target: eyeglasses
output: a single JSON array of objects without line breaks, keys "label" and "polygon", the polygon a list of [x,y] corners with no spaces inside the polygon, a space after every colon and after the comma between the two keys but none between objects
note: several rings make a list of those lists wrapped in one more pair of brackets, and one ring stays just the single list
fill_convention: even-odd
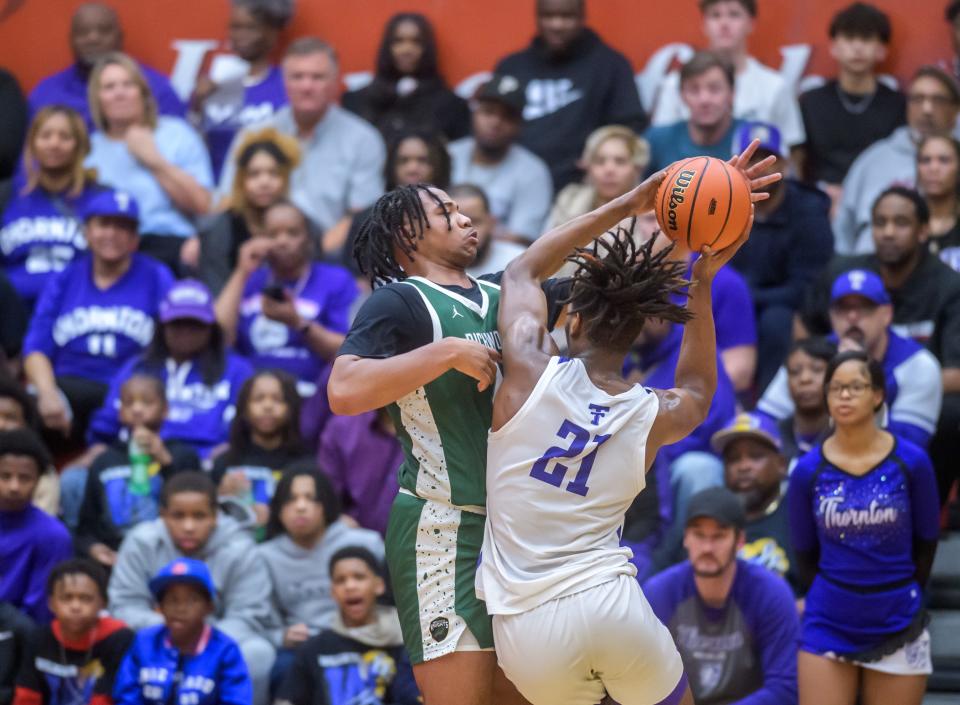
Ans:
[{"label": "eyeglasses", "polygon": [[920,105],[928,101],[932,103],[934,107],[941,108],[954,104],[953,99],[947,96],[941,95],[921,94],[911,94],[907,96],[907,101],[911,104],[916,105]]},{"label": "eyeglasses", "polygon": [[832,383],[826,388],[829,395],[839,396],[845,391],[852,397],[858,397],[865,393],[867,389],[871,389],[871,385],[858,381],[847,384],[837,383]]}]

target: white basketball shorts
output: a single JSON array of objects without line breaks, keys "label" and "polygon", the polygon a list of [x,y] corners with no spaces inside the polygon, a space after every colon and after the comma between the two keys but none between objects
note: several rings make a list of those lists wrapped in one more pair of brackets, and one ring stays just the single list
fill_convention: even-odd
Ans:
[{"label": "white basketball shorts", "polygon": [[551,600],[531,610],[513,615],[493,615],[494,640],[499,663],[507,676],[533,705],[596,705],[608,694],[621,705],[648,705],[678,701],[685,689],[681,659],[668,630],[655,616],[634,577],[624,575],[581,592]]}]

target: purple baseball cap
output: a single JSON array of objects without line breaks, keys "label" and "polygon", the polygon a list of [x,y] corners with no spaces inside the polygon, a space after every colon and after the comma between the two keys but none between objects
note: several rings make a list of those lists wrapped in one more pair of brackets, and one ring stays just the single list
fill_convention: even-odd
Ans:
[{"label": "purple baseball cap", "polygon": [[740,438],[749,437],[767,444],[779,452],[782,447],[780,434],[775,421],[766,415],[752,412],[745,412],[737,415],[722,429],[714,433],[711,438],[711,445],[717,453],[722,454],[729,443]]},{"label": "purple baseball cap", "polygon": [[83,209],[82,214],[84,221],[97,216],[126,218],[135,223],[139,223],[139,210],[137,202],[132,195],[124,191],[105,189],[92,197]]},{"label": "purple baseball cap", "polygon": [[886,305],[891,303],[888,293],[879,275],[869,270],[855,269],[843,273],[837,277],[832,286],[831,293],[831,304],[848,295],[855,295],[864,297],[877,305]]},{"label": "purple baseball cap", "polygon": [[208,324],[214,324],[216,320],[213,304],[213,298],[208,288],[201,282],[192,279],[180,280],[173,285],[161,303],[159,309],[159,318],[162,323],[186,319],[195,320]]},{"label": "purple baseball cap", "polygon": [[780,130],[774,124],[756,121],[748,121],[740,125],[735,133],[734,142],[734,154],[739,154],[749,146],[754,139],[759,139],[760,143],[758,149],[767,151],[785,158],[788,156],[787,148],[783,141]]}]

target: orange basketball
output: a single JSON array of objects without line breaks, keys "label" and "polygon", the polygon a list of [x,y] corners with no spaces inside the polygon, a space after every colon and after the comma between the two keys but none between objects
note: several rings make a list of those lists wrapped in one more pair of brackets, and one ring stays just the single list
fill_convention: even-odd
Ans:
[{"label": "orange basketball", "polygon": [[705,244],[716,250],[723,249],[734,242],[742,233],[749,218],[751,203],[749,184],[741,172],[719,159],[710,157],[693,157],[676,163],[669,171],[658,189],[655,202],[656,216],[661,229],[668,237],[685,245],[692,251],[699,251]]}]

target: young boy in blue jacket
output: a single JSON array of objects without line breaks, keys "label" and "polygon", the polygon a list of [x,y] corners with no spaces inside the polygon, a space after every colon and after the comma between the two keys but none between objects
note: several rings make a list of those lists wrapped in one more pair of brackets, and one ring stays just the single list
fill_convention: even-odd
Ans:
[{"label": "young boy in blue jacket", "polygon": [[249,705],[253,697],[251,679],[237,644],[222,632],[206,623],[206,619],[214,610],[215,590],[211,575],[203,562],[188,558],[178,558],[162,568],[150,582],[150,589],[164,618],[164,624],[145,628],[138,633],[116,677],[114,693],[114,705]]}]

